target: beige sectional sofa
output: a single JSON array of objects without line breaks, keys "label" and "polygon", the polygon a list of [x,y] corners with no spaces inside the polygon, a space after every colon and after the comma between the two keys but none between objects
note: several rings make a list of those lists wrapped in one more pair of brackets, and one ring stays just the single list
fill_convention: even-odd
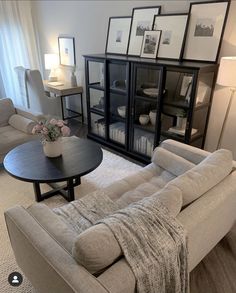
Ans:
[{"label": "beige sectional sofa", "polygon": [[[236,174],[231,153],[225,150],[220,150],[212,154],[202,150],[170,140],[166,140],[155,151],[151,163],[136,174],[123,179],[102,190],[95,191],[106,193],[114,201],[125,207],[127,204],[158,193],[163,204],[168,208],[171,215],[177,218],[186,230],[188,237],[188,266],[189,273],[230,230],[236,219]],[[5,216],[11,243],[17,262],[38,292],[55,292],[106,293],[135,293],[135,278],[133,273],[122,254],[120,247],[110,230],[103,224],[98,224],[89,228],[80,234],[71,226],[72,216],[69,221],[61,216],[63,211],[72,211],[72,205],[68,204],[59,209],[51,210],[44,204],[35,204],[27,209],[19,206],[14,207],[5,212]]]},{"label": "beige sectional sofa", "polygon": [[2,164],[5,154],[18,145],[24,143],[33,139],[38,139],[38,135],[32,135],[32,129],[35,124],[44,117],[40,114],[34,114],[24,109],[19,108],[15,108],[11,99],[4,98],[6,99],[0,99],[0,164]]}]

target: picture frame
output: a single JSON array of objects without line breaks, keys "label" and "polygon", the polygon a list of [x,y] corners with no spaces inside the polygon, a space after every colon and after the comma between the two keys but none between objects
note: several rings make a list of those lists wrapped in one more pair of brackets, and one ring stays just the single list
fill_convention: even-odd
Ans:
[{"label": "picture frame", "polygon": [[128,48],[129,34],[131,25],[132,17],[130,16],[122,16],[120,17],[110,17],[109,20],[107,34],[106,46],[105,53],[108,54],[113,54],[126,55],[127,53]]},{"label": "picture frame", "polygon": [[152,30],[153,26],[154,16],[160,13],[161,9],[161,6],[154,6],[150,7],[141,7],[133,8],[132,17],[131,27],[130,30],[128,48],[128,55],[135,56],[140,56],[143,40],[144,33],[146,30],[148,31]]},{"label": "picture frame", "polygon": [[184,39],[186,35],[187,28],[188,14],[184,13],[179,14],[169,14],[157,15],[154,17],[154,21],[153,30],[161,30],[162,32],[157,58],[164,59],[170,59],[177,60],[181,59],[183,52],[183,47]]},{"label": "picture frame", "polygon": [[75,50],[75,42],[74,37],[58,37],[59,56],[60,65],[69,66],[74,66],[76,65]]},{"label": "picture frame", "polygon": [[140,57],[149,58],[156,58],[159,45],[161,36],[161,31],[159,30],[154,30],[156,31],[150,30],[152,31],[145,31],[144,34],[141,51]]},{"label": "picture frame", "polygon": [[183,59],[192,61],[213,62],[217,61],[225,27],[229,9],[230,3],[228,0],[223,1],[205,2],[190,3],[190,7],[189,14],[190,15],[187,34],[185,44]]}]

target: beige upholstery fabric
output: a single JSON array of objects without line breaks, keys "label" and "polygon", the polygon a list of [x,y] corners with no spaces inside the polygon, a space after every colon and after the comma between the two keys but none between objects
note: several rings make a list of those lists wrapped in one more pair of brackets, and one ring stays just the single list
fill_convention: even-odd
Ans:
[{"label": "beige upholstery fabric", "polygon": [[27,210],[35,219],[38,223],[40,223],[47,232],[57,241],[70,253],[72,254],[72,247],[77,235],[73,230],[69,229],[67,225],[51,210],[50,210],[48,206],[41,204],[36,203],[36,204],[31,205]]},{"label": "beige upholstery fabric", "polygon": [[8,122],[14,128],[24,132],[32,135],[32,131],[33,127],[38,123],[34,121],[33,121],[18,114],[13,114],[10,118]]},{"label": "beige upholstery fabric", "polygon": [[4,155],[9,151],[18,145],[31,140],[34,139],[38,139],[38,136],[36,135],[30,135],[16,129],[9,125],[9,126],[0,127],[0,138],[1,136],[0,143],[0,156],[3,158]]},{"label": "beige upholstery fabric", "polygon": [[42,293],[50,292],[51,293],[72,293],[76,292],[83,293],[93,292],[100,293],[108,293],[104,286],[92,275],[85,269],[79,265],[63,246],[54,239],[24,208],[18,206],[8,210],[5,214],[8,230],[11,236],[10,238],[12,247],[15,254],[16,260],[20,265],[26,276],[31,282],[33,287],[37,288],[37,292]]},{"label": "beige upholstery fabric", "polygon": [[37,122],[41,121],[45,119],[45,116],[41,113],[33,112],[29,112],[24,109],[16,107],[16,113],[24,117]]},{"label": "beige upholstery fabric", "polygon": [[76,259],[78,263],[85,267],[89,272],[94,273],[98,272],[105,268],[116,261],[119,256],[121,255],[121,251],[120,247],[113,234],[108,227],[103,224],[100,224],[90,227],[79,235],[74,243],[73,249],[72,253],[74,258]]},{"label": "beige upholstery fabric", "polygon": [[8,124],[8,123],[10,116],[11,116],[16,113],[13,103],[12,103],[11,99],[0,99],[0,127],[9,125]]},{"label": "beige upholstery fabric", "polygon": [[126,258],[121,258],[120,260],[115,263],[102,274],[98,277],[98,280],[110,291],[108,292],[117,293],[136,293],[135,288],[136,282],[135,277],[130,267],[125,259]]},{"label": "beige upholstery fabric", "polygon": [[188,235],[188,245],[189,255],[188,259],[189,265],[189,271],[191,271],[210,251],[226,234],[232,227],[235,222],[236,218],[236,172],[233,172],[218,184],[183,210],[176,218],[184,225]]},{"label": "beige upholstery fabric", "polygon": [[177,176],[181,175],[195,166],[196,165],[187,160],[182,157],[171,152],[161,147],[157,147],[154,151],[152,158],[152,162],[158,166]]},{"label": "beige upholstery fabric", "polygon": [[[76,239],[74,243],[73,251],[73,255],[78,262],[80,264],[85,267],[88,271],[92,273],[96,273],[104,269],[116,261],[122,254],[120,247],[112,232],[106,226],[102,224],[98,224],[89,228],[80,234]],[[166,206],[169,211],[171,215],[175,217],[180,211],[182,206],[182,194],[180,190],[176,187],[172,187],[164,188],[164,189],[152,195],[162,202],[162,204]]]},{"label": "beige upholstery fabric", "polygon": [[183,207],[195,200],[222,180],[231,172],[232,168],[232,154],[230,151],[221,149],[211,154],[199,164],[190,170],[169,183],[168,186],[173,186],[177,187],[182,191],[183,197]]},{"label": "beige upholstery fabric", "polygon": [[182,157],[187,160],[195,164],[199,164],[202,160],[206,158],[210,153],[206,151],[186,144],[180,143],[180,142],[168,139],[169,140],[166,140],[161,143],[161,147],[177,155]]}]

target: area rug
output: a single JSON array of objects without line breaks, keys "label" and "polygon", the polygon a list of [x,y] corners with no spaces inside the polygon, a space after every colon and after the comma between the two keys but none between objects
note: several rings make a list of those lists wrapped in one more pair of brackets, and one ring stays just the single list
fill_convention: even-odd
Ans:
[{"label": "area rug", "polygon": [[[23,274],[22,272],[17,265],[10,245],[5,224],[4,215],[5,210],[15,205],[21,205],[26,207],[34,203],[34,196],[32,184],[15,179],[7,174],[3,169],[0,169],[0,293],[8,293],[15,292],[20,293],[35,292],[32,286],[25,276],[23,275],[23,283],[18,287],[13,287],[8,284],[8,275],[12,272],[17,271]],[[105,187],[117,180],[124,178],[125,176],[133,174],[142,168],[142,167],[131,162],[106,150],[103,150],[103,160],[100,166],[95,170],[89,174],[81,178],[81,185],[75,188],[75,198],[81,197],[99,188]],[[62,196],[55,196],[49,199],[48,199],[43,202],[51,208],[57,207],[67,203]],[[42,185],[42,191],[45,192],[49,190],[48,185]]]}]

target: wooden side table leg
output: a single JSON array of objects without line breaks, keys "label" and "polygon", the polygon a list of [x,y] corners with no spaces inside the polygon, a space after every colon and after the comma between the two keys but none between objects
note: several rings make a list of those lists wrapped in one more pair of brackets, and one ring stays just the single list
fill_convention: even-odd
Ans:
[{"label": "wooden side table leg", "polygon": [[67,182],[67,190],[68,200],[69,202],[74,200],[74,184],[73,179],[69,179]]},{"label": "wooden side table leg", "polygon": [[34,182],[33,185],[35,196],[35,200],[38,202],[42,201],[43,199],[41,195],[41,192],[39,183]]}]

